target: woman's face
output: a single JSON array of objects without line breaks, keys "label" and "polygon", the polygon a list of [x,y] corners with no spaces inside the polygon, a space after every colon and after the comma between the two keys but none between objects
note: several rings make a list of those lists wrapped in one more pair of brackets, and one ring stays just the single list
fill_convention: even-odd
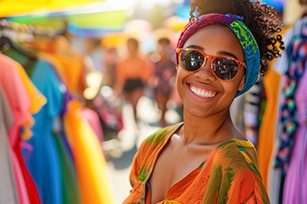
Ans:
[{"label": "woman's face", "polygon": [[[203,117],[212,115],[223,112],[228,113],[228,110],[238,90],[243,90],[244,84],[245,68],[240,67],[236,76],[232,79],[228,81],[223,81],[219,79],[212,73],[211,66],[211,61],[209,58],[205,65],[196,72],[187,72],[178,64],[176,85],[178,93],[184,105],[185,111],[187,111],[191,114],[198,117]],[[244,54],[241,45],[236,37],[230,29],[225,26],[214,24],[201,29],[191,36],[184,44],[184,48],[193,47],[213,56],[220,56],[231,57],[244,62]]]}]

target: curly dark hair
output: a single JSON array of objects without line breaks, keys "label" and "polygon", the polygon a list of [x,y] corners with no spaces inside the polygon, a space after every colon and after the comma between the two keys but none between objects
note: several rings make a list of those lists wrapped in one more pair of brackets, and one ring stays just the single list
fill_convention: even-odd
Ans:
[{"label": "curly dark hair", "polygon": [[210,13],[218,13],[225,14],[229,13],[245,17],[243,21],[250,30],[254,36],[257,42],[259,47],[261,60],[260,75],[263,76],[267,69],[267,61],[278,57],[282,54],[279,53],[284,49],[284,44],[282,40],[282,36],[280,34],[282,26],[281,21],[278,16],[276,10],[272,7],[262,3],[258,0],[252,2],[248,0],[191,0],[190,7],[191,5],[190,16],[195,17]]}]

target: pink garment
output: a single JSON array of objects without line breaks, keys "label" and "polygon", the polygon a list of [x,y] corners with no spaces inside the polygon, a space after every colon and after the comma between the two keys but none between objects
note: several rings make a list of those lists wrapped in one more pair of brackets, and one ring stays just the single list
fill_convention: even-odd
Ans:
[{"label": "pink garment", "polygon": [[15,68],[16,62],[10,58],[4,55],[0,55],[0,83],[6,95],[12,111],[14,120],[13,124],[8,132],[13,166],[16,179],[20,202],[22,204],[30,204],[29,198],[24,178],[22,173],[21,166],[14,150],[15,148],[19,148],[20,139],[19,138],[20,133],[19,132],[20,129],[25,122],[31,115],[28,110],[29,110],[30,104],[29,98],[16,69]]},{"label": "pink garment", "polygon": [[101,125],[99,119],[99,117],[96,112],[88,108],[83,108],[82,113],[81,111],[82,117],[83,118],[85,118],[87,120],[94,131],[97,137],[101,144],[102,142],[104,137]]},{"label": "pink garment", "polygon": [[295,96],[295,98],[298,114],[299,127],[295,136],[294,145],[289,168],[286,177],[284,185],[283,203],[286,204],[290,203],[293,204],[297,204],[306,203],[307,199],[307,153],[307,103],[306,105],[307,97],[307,69],[304,74],[300,81],[301,82],[298,86]]}]

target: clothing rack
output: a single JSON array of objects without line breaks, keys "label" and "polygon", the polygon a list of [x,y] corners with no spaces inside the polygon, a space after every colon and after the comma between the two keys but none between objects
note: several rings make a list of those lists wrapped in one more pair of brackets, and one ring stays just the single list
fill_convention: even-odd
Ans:
[{"label": "clothing rack", "polygon": [[0,36],[4,36],[8,37],[13,40],[30,40],[34,38],[41,37],[52,37],[56,36],[58,32],[55,29],[51,28],[45,28],[35,25],[29,25],[13,22],[11,22],[5,19],[0,19]]}]

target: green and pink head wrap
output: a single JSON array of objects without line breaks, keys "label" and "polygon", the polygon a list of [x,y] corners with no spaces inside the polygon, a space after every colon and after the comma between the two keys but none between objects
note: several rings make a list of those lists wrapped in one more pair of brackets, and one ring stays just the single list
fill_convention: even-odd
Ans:
[{"label": "green and pink head wrap", "polygon": [[245,78],[245,82],[243,90],[237,92],[236,97],[244,93],[250,89],[257,81],[260,67],[260,53],[258,45],[253,35],[247,26],[243,22],[243,17],[235,15],[229,14],[218,14],[212,13],[210,14],[203,15],[196,18],[192,18],[189,22],[185,27],[180,36],[177,44],[177,48],[182,48],[187,39],[199,30],[204,27],[214,23],[219,23],[227,26],[235,35],[238,39],[243,49],[246,66]]}]

